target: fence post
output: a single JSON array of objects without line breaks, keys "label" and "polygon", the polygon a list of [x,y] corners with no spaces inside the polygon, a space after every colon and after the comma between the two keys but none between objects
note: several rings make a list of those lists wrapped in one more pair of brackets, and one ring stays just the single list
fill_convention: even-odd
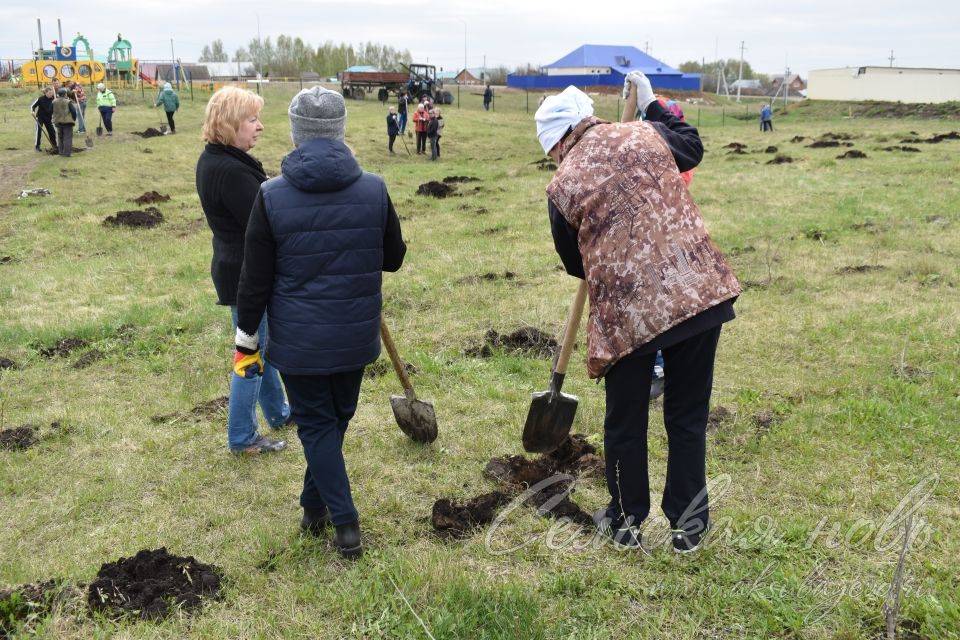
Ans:
[{"label": "fence post", "polygon": [[726,106],[722,107],[722,118],[721,125],[722,127],[725,126],[725,107]]}]

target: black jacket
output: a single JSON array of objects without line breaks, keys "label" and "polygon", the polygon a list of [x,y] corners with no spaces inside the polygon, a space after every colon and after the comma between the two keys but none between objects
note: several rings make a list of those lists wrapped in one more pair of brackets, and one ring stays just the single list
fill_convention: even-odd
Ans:
[{"label": "black jacket", "polygon": [[235,306],[243,257],[244,239],[251,210],[262,182],[266,181],[267,177],[260,162],[247,153],[233,146],[216,144],[207,144],[198,161],[196,172],[196,185],[201,204],[209,226],[213,233],[213,255],[211,263],[211,274],[218,297],[218,304]]},{"label": "black jacket", "polygon": [[39,121],[48,123],[52,122],[53,110],[53,105],[55,98],[48,98],[45,94],[38,97],[30,106],[30,110],[35,113],[36,116]]}]

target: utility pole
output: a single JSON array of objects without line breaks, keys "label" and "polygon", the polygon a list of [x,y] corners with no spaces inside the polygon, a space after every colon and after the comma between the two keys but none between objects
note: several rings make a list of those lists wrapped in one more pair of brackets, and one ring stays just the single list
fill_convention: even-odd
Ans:
[{"label": "utility pole", "polygon": [[741,52],[739,68],[738,76],[737,89],[737,101],[739,104],[741,97],[741,88],[742,80],[743,62],[745,46],[745,42],[741,40],[741,46],[740,48]]},{"label": "utility pole", "polygon": [[889,60],[890,62],[890,67],[892,68],[895,60],[894,55],[894,50],[892,49],[891,48]]},{"label": "utility pole", "polygon": [[788,104],[789,83],[790,69],[787,65],[785,72],[783,83],[784,93],[784,109],[786,109]]}]

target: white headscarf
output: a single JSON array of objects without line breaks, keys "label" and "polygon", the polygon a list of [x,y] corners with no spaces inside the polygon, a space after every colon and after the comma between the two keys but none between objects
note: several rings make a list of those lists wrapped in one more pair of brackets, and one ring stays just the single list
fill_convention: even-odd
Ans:
[{"label": "white headscarf", "polygon": [[558,95],[547,97],[535,113],[538,139],[546,154],[560,141],[568,129],[575,126],[582,120],[593,115],[593,101],[583,92],[571,85]]}]

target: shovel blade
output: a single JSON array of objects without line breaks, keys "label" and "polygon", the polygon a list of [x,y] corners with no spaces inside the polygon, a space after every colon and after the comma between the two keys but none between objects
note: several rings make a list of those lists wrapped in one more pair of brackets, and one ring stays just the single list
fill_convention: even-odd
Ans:
[{"label": "shovel blade", "polygon": [[556,449],[569,435],[575,416],[578,404],[578,398],[572,395],[550,391],[532,393],[531,404],[525,424],[522,437],[523,446],[526,451],[534,453],[548,453]]},{"label": "shovel blade", "polygon": [[86,136],[84,141],[87,148],[93,148],[94,144],[93,139],[88,136]]},{"label": "shovel blade", "polygon": [[420,443],[430,443],[434,441],[439,433],[433,405],[431,403],[415,399],[409,399],[404,396],[393,395],[390,400],[394,415],[400,429],[413,440]]},{"label": "shovel blade", "polygon": [[98,126],[96,129],[96,134],[99,138],[100,137],[103,135],[103,131],[104,131],[103,127]]}]

